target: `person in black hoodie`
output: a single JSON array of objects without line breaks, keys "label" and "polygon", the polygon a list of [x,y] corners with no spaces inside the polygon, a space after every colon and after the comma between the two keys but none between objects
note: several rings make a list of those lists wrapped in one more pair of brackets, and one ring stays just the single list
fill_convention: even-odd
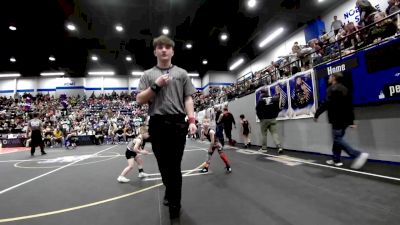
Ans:
[{"label": "person in black hoodie", "polygon": [[316,123],[318,118],[324,111],[328,111],[328,119],[332,126],[333,145],[332,149],[333,155],[333,159],[326,162],[328,165],[342,166],[341,157],[341,151],[344,150],[349,155],[355,159],[350,168],[359,169],[364,165],[368,158],[369,154],[367,153],[362,153],[352,148],[343,138],[347,127],[356,128],[354,124],[354,116],[351,95],[346,87],[342,84],[343,74],[341,73],[335,73],[330,76],[328,81],[330,85],[327,90],[326,101],[319,106],[314,117]]},{"label": "person in black hoodie", "polygon": [[262,88],[260,98],[257,103],[256,108],[256,112],[257,116],[260,120],[260,125],[262,136],[262,148],[258,151],[266,153],[267,151],[267,134],[269,130],[274,141],[278,149],[278,154],[284,153],[282,148],[279,136],[277,132],[277,121],[276,119],[280,111],[279,102],[279,95],[273,96],[275,97],[270,97],[268,91]]}]

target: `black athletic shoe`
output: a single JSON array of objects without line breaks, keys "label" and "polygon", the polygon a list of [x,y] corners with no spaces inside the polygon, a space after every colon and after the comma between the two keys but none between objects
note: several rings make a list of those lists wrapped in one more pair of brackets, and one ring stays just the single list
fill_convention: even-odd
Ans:
[{"label": "black athletic shoe", "polygon": [[169,202],[167,198],[165,196],[163,200],[163,205],[168,206],[169,206],[170,203]]},{"label": "black athletic shoe", "polygon": [[203,167],[200,171],[202,173],[207,173],[208,172],[208,168],[207,167]]},{"label": "black athletic shoe", "polygon": [[169,207],[170,219],[175,219],[180,217],[180,207],[178,206],[174,206],[170,205]]},{"label": "black athletic shoe", "polygon": [[229,167],[226,167],[226,171],[227,173],[231,173],[232,171],[231,167],[227,166]]},{"label": "black athletic shoe", "polygon": [[47,153],[46,152],[42,152],[41,155],[46,155]]}]

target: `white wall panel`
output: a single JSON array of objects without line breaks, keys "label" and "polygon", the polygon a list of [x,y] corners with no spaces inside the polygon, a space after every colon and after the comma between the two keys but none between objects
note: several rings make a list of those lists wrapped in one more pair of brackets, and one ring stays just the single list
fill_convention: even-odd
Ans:
[{"label": "white wall panel", "polygon": [[116,87],[118,88],[125,87],[125,88],[129,86],[128,83],[128,77],[104,77],[104,87]]},{"label": "white wall panel", "polygon": [[2,96],[9,97],[14,95],[15,88],[16,82],[17,81],[13,78],[9,78],[5,79],[0,79],[0,96]]},{"label": "white wall panel", "polygon": [[18,79],[17,80],[17,92],[22,92],[20,93],[29,92],[35,94],[36,92],[37,86],[37,82],[36,78],[20,78]]}]

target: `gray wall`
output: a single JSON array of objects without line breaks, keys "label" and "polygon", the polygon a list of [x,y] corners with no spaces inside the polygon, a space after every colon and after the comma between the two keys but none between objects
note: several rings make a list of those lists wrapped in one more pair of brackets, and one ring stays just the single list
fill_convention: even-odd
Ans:
[{"label": "gray wall", "polygon": [[[357,129],[348,129],[345,138],[351,145],[357,149],[370,153],[372,159],[395,161],[400,162],[400,109],[399,104],[386,104],[388,105],[359,107],[355,109]],[[278,129],[284,148],[288,149],[331,154],[332,141],[331,136],[331,129],[330,125],[327,121],[327,116],[324,112],[316,123],[311,119],[286,120],[278,122]],[[256,121],[255,110],[255,98],[254,93],[229,103],[229,109],[234,116],[237,123],[239,123],[239,115],[244,114],[251,124],[252,131],[251,138],[252,144],[261,145],[261,135],[259,125]],[[233,138],[240,143],[244,142],[239,136],[239,126],[232,131]],[[268,133],[268,146],[275,147],[271,137]]]},{"label": "gray wall", "polygon": [[211,71],[206,74],[209,74],[209,82],[212,83],[236,83],[236,76],[232,73],[225,71]]}]

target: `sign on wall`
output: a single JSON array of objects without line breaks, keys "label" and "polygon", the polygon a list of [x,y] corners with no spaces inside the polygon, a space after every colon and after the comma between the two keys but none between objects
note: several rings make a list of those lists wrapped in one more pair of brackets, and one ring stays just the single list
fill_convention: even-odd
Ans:
[{"label": "sign on wall", "polygon": [[[315,76],[313,70],[309,70],[307,71],[298,73],[290,78],[273,83],[275,84],[268,85],[261,87],[255,91],[255,99],[256,105],[261,95],[261,89],[266,89],[271,96],[279,95],[280,100],[279,102],[281,110],[278,115],[277,120],[295,119],[308,118],[314,117],[316,109],[316,101],[315,80]],[[255,121],[259,122],[258,117]]]},{"label": "sign on wall", "polygon": [[270,96],[279,96],[279,106],[281,110],[278,115],[277,120],[280,120],[289,119],[289,99],[288,84],[288,80],[286,79],[277,82],[268,86]]},{"label": "sign on wall", "polygon": [[290,108],[289,110],[290,114],[290,118],[294,119],[305,118],[309,118],[314,116],[316,109],[316,104],[315,100],[316,100],[315,94],[314,83],[314,74],[311,70],[306,72],[299,73],[289,79],[290,99]]}]

